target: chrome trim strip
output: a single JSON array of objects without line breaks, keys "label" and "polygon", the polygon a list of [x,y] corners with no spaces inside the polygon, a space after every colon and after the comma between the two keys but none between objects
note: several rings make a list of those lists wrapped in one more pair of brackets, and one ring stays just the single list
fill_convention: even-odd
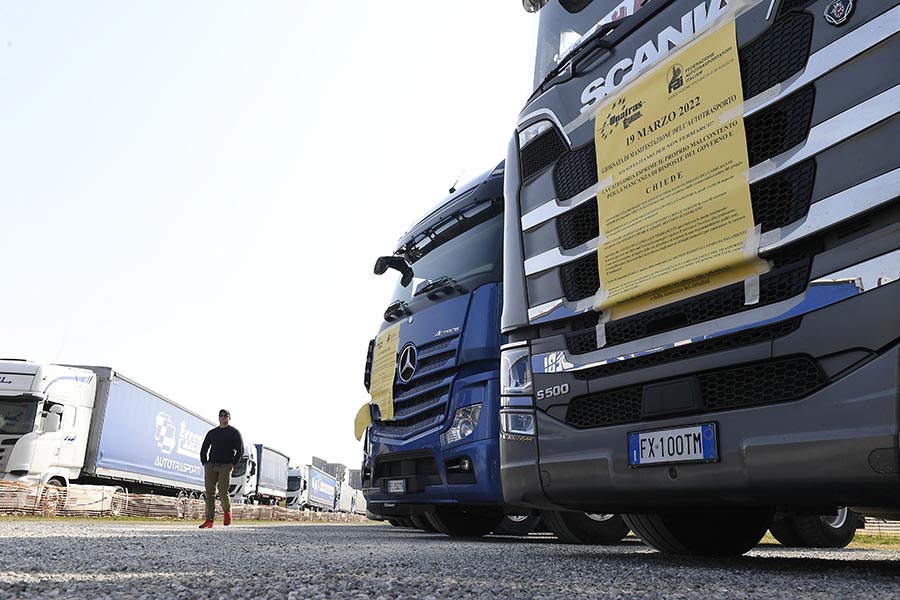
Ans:
[{"label": "chrome trim strip", "polygon": [[[778,322],[787,318],[793,318],[831,305],[852,296],[835,296],[827,302],[812,302],[803,310],[788,314],[791,310],[801,306],[808,296],[808,290],[799,296],[771,305],[687,327],[581,355],[571,356],[567,351],[563,351],[567,363],[573,365],[563,371],[575,371],[655,353],[691,343],[703,341]],[[888,284],[895,283],[900,276],[900,248],[816,279],[812,283],[842,283],[855,285],[859,295]],[[559,351],[533,354],[532,369],[534,374],[544,374],[544,358],[559,355]],[[560,361],[553,361],[555,372],[559,372]],[[752,322],[746,323],[748,316],[754,317]]]},{"label": "chrome trim strip", "polygon": [[529,342],[526,340],[521,341],[513,342],[502,344],[500,349],[502,353],[502,351],[521,347],[528,346]]},{"label": "chrome trim strip", "polygon": [[781,229],[781,236],[776,242],[760,247],[760,252],[767,252],[788,245],[815,233],[826,227],[835,225],[889,202],[900,196],[900,168],[899,168],[814,203],[805,218]]},{"label": "chrome trim strip", "polygon": [[564,302],[561,298],[553,301],[534,307],[528,309],[528,313],[529,321],[532,321],[545,315],[564,305]]},{"label": "chrome trim strip", "polygon": [[[783,153],[753,167],[749,171],[750,184],[775,174],[827,149],[896,114],[900,103],[900,84],[858,105],[839,114],[811,129],[806,141]],[[525,275],[530,276],[554,268],[581,258],[597,250],[598,238],[595,238],[565,254],[557,247],[525,260]]]},{"label": "chrome trim strip", "polygon": [[782,97],[791,93],[857,57],[898,32],[898,20],[900,20],[900,4],[828,45],[811,55],[804,70],[786,81],[782,82],[744,102],[745,118],[772,104]]},{"label": "chrome trim strip", "polygon": [[561,201],[557,199],[552,199],[521,217],[522,231],[527,231],[576,207],[592,199],[596,200],[596,196],[599,190],[607,184],[605,182],[598,182],[570,199]]}]

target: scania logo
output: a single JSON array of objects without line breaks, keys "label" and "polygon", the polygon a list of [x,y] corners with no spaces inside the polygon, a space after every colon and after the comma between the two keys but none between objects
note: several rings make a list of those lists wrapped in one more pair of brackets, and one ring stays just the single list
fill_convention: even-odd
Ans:
[{"label": "scania logo", "polygon": [[840,26],[848,20],[854,8],[853,0],[835,0],[826,7],[824,15],[827,21],[834,26]]},{"label": "scania logo", "polygon": [[417,365],[417,350],[413,344],[408,344],[401,351],[397,369],[399,378],[401,382],[405,383],[409,382],[415,373]]}]

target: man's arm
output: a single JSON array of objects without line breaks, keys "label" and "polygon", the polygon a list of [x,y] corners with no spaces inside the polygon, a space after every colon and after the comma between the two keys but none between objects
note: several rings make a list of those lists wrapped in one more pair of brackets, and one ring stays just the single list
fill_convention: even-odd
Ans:
[{"label": "man's arm", "polygon": [[242,437],[239,431],[235,429],[235,449],[236,451],[233,459],[232,464],[236,466],[243,456],[244,448],[243,444]]},{"label": "man's arm", "polygon": [[205,465],[208,459],[207,457],[211,442],[210,438],[211,430],[206,435],[202,444],[200,452],[200,461],[202,465]]}]

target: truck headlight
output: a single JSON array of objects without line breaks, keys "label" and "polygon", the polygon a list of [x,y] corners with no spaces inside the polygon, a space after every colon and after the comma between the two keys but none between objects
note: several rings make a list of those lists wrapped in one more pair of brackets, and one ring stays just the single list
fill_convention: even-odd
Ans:
[{"label": "truck headlight", "polygon": [[501,367],[500,374],[502,395],[529,395],[532,390],[532,373],[530,365],[530,349],[526,346],[505,349],[501,351]]},{"label": "truck headlight", "polygon": [[442,445],[448,445],[465,438],[471,435],[475,431],[480,415],[482,404],[476,404],[460,408],[456,412],[451,427],[440,436]]},{"label": "truck headlight", "polygon": [[528,436],[535,436],[535,416],[533,412],[529,411],[502,411],[500,415],[500,428],[501,434],[509,435]]},{"label": "truck headlight", "polygon": [[518,135],[519,147],[520,151],[526,147],[531,142],[545,132],[553,128],[553,122],[546,120],[542,120],[533,124],[521,131]]}]

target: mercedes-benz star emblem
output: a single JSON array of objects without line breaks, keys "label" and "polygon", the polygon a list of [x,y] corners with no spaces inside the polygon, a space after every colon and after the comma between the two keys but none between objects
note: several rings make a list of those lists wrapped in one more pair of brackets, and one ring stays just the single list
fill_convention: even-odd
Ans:
[{"label": "mercedes-benz star emblem", "polygon": [[411,344],[407,344],[401,351],[397,369],[399,379],[404,383],[409,382],[415,373],[417,365],[417,352],[415,346]]}]

